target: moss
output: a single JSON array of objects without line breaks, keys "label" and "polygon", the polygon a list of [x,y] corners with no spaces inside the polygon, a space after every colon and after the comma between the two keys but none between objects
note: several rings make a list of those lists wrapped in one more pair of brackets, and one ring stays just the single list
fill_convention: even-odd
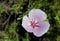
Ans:
[{"label": "moss", "polygon": [[[42,41],[44,37],[46,41],[60,41],[60,0],[0,0],[0,38],[1,36],[0,41],[32,41],[30,40],[38,41]],[[34,36],[35,35],[28,33],[29,34],[25,34],[27,33],[23,28],[21,25],[22,19],[24,15],[27,15],[30,10],[34,8],[39,9],[41,9],[47,13],[47,20],[48,20],[50,24],[50,28],[48,32],[44,35],[43,36],[38,38]]]}]

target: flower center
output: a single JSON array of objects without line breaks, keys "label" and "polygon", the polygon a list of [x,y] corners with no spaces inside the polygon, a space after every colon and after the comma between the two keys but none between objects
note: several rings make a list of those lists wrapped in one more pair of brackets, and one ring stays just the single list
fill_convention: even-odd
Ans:
[{"label": "flower center", "polygon": [[40,27],[38,23],[39,22],[31,21],[31,25],[33,28],[38,27]]}]

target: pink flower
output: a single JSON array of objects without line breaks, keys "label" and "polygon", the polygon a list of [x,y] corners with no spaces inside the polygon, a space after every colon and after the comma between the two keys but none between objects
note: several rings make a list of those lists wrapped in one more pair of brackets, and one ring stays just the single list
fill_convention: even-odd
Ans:
[{"label": "pink flower", "polygon": [[32,33],[36,36],[39,37],[45,34],[48,30],[50,26],[49,22],[45,21],[46,17],[47,17],[46,13],[39,9],[32,9],[29,13],[29,15],[27,16],[25,15],[22,20],[22,25],[24,29],[28,32]]}]

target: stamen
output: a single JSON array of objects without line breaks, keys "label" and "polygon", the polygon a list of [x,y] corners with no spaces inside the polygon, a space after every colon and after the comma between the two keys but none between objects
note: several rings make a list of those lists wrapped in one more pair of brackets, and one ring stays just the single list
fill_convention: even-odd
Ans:
[{"label": "stamen", "polygon": [[34,29],[36,27],[40,27],[38,24],[37,26],[38,22],[32,21],[31,21],[31,25]]}]

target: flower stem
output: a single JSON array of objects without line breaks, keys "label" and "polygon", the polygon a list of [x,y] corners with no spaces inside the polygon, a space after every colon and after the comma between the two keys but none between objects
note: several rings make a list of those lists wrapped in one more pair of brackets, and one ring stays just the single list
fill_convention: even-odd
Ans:
[{"label": "flower stem", "polygon": [[27,31],[26,35],[27,41],[29,41],[29,35]]}]

